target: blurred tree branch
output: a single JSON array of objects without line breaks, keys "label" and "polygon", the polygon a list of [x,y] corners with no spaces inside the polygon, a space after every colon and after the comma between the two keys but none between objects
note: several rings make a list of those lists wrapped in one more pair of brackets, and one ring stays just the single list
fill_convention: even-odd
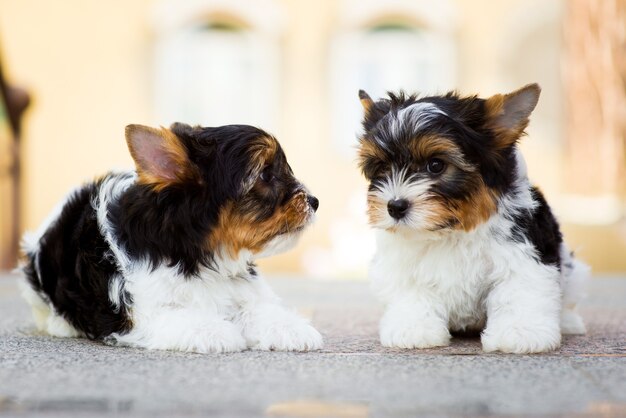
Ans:
[{"label": "blurred tree branch", "polygon": [[[16,266],[18,255],[18,246],[20,234],[21,218],[21,155],[20,138],[22,117],[30,102],[30,97],[26,90],[9,84],[4,75],[2,62],[0,58],[0,100],[7,113],[10,128],[8,149],[9,153],[7,172],[9,178],[7,187],[2,187],[2,212],[7,212],[9,216],[4,219],[0,219],[0,263],[0,269],[10,269]],[[0,181],[4,181],[4,172],[0,170]]]}]

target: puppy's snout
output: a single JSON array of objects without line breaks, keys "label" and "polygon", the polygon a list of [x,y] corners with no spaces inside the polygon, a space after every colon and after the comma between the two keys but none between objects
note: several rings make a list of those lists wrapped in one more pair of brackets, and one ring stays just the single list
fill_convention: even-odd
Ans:
[{"label": "puppy's snout", "polygon": [[311,195],[308,195],[307,197],[307,201],[309,205],[310,205],[314,212],[316,212],[319,206],[319,200],[315,197]]},{"label": "puppy's snout", "polygon": [[389,215],[395,219],[399,220],[405,216],[408,210],[410,205],[408,200],[404,199],[395,199],[390,201],[389,200],[387,207]]}]

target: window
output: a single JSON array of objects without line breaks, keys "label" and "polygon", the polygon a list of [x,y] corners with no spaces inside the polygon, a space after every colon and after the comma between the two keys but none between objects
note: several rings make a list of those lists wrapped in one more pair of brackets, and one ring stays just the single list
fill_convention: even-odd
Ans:
[{"label": "window", "polygon": [[215,11],[202,9],[195,13],[195,18],[164,32],[158,39],[155,54],[155,115],[160,124],[177,121],[208,126],[239,123],[258,125],[273,131],[277,130],[280,93],[279,52],[276,34],[266,32],[254,23],[228,11]]},{"label": "window", "polygon": [[331,75],[330,85],[332,130],[331,135],[334,143],[341,154],[352,157],[356,134],[361,130],[358,121],[362,120],[362,111],[357,94],[359,89],[365,89],[374,99],[385,95],[387,91],[394,91],[402,89],[408,92],[433,93],[447,91],[455,86],[455,52],[453,40],[448,33],[433,29],[426,25],[383,15],[377,18],[377,22],[358,29],[346,31],[337,35],[331,45],[330,55]]}]

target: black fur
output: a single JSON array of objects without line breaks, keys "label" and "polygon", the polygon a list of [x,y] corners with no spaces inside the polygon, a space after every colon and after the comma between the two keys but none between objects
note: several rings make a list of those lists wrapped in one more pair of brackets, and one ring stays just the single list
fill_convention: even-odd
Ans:
[{"label": "black fur", "polygon": [[[201,267],[213,267],[214,249],[208,248],[207,238],[217,223],[220,210],[229,202],[254,208],[258,217],[268,217],[295,192],[297,183],[279,145],[271,167],[276,179],[271,187],[264,187],[246,195],[245,201],[240,201],[244,179],[250,175],[253,151],[268,144],[262,141],[270,135],[259,129],[244,125],[234,125],[212,128],[193,127],[175,123],[171,128],[183,144],[191,161],[197,168],[201,179],[173,184],[157,192],[149,185],[134,183],[115,201],[109,203],[107,215],[113,230],[113,238],[132,260],[147,260],[154,268],[163,263],[178,267],[181,273],[190,278],[197,274]],[[129,177],[132,173],[108,174],[100,180],[85,185],[68,200],[58,218],[52,223],[39,242],[39,251],[26,255],[25,273],[32,287],[77,329],[91,339],[101,339],[113,333],[124,333],[133,326],[124,306],[117,308],[109,301],[109,286],[113,277],[120,274],[110,247],[102,236],[92,202],[97,202],[101,185],[108,179]],[[250,277],[256,276],[256,267],[252,264],[247,267]],[[121,295],[128,301],[129,295]]]},{"label": "black fur", "polygon": [[27,279],[35,290],[54,306],[55,310],[89,338],[99,339],[110,334],[127,331],[132,325],[124,308],[117,309],[110,303],[108,293],[109,281],[117,272],[117,268],[112,261],[109,247],[100,233],[96,218],[96,214],[91,203],[97,196],[100,181],[86,185],[72,196],[65,205],[60,216],[49,228],[39,242],[39,251],[35,254],[27,254],[27,263],[24,269]]},{"label": "black fur", "polygon": [[[231,125],[214,128],[191,127],[183,124],[174,124],[171,129],[181,140],[194,164],[199,169],[203,182],[186,182],[156,193],[147,185],[133,185],[118,202],[110,207],[111,217],[115,219],[116,237],[134,259],[147,259],[155,267],[164,260],[169,260],[170,266],[177,266],[186,276],[195,275],[202,266],[211,268],[214,261],[213,251],[207,247],[207,238],[218,220],[219,213],[226,202],[237,200],[241,192],[241,186],[250,169],[250,151],[260,139],[269,135],[256,127],[244,125]],[[265,198],[264,207],[266,216],[271,216],[280,202],[279,197]],[[281,149],[275,160],[287,162]]]},{"label": "black fur", "polygon": [[[405,159],[411,155],[406,149],[409,142],[425,135],[434,134],[452,139],[462,150],[466,159],[479,168],[482,179],[487,186],[501,192],[509,190],[515,177],[516,165],[514,154],[514,144],[497,150],[494,144],[496,137],[486,126],[485,111],[485,100],[475,96],[461,97],[453,91],[443,96],[419,97],[401,92],[397,94],[389,93],[389,98],[377,101],[366,114],[363,123],[365,134],[361,141],[376,140],[386,144],[387,158],[383,161],[367,160],[361,167],[364,174],[368,179],[373,180],[380,169],[392,163],[402,166],[409,166],[414,162]],[[437,116],[417,133],[412,126],[404,126],[399,136],[393,134],[387,121],[401,109],[422,102],[432,103],[446,114]],[[445,190],[444,193],[450,193],[450,197],[458,198],[473,191],[471,185],[464,185],[453,190]],[[454,185],[453,181],[447,185]]]},{"label": "black fur", "polygon": [[247,267],[247,271],[250,277],[252,278],[256,278],[258,277],[257,268],[256,264],[252,262],[249,262]]},{"label": "black fur", "polygon": [[[476,96],[460,97],[455,91],[445,95],[420,98],[401,92],[397,94],[389,93],[389,98],[376,101],[366,112],[363,122],[364,134],[360,141],[375,141],[378,150],[385,154],[383,159],[369,157],[361,160],[361,169],[370,182],[370,191],[376,188],[378,183],[385,180],[391,165],[408,168],[406,175],[416,178],[427,175],[423,169],[424,161],[414,161],[408,145],[413,141],[419,141],[420,137],[432,134],[453,140],[461,149],[466,160],[479,169],[483,183],[501,195],[515,192],[512,187],[516,177],[517,167],[514,142],[503,147],[495,142],[499,139],[490,131],[486,118],[485,100]],[[510,218],[514,224],[511,239],[521,242],[528,240],[535,248],[541,262],[561,268],[560,248],[563,241],[559,226],[544,197],[538,189],[533,187],[530,191],[537,206],[533,212],[522,212]],[[402,109],[420,102],[431,103],[446,114],[436,116],[418,131],[407,122],[399,131],[392,131],[392,118]],[[461,199],[471,195],[475,189],[472,177],[459,170],[447,181],[438,182],[431,191],[444,198]],[[443,228],[456,226],[453,218],[450,224],[436,226]],[[366,93],[360,92],[360,99],[367,98]]]},{"label": "black fur", "polygon": [[523,242],[527,240],[533,244],[542,263],[556,266],[561,270],[561,255],[560,251],[563,240],[558,223],[546,201],[543,195],[538,188],[532,186],[531,190],[532,196],[537,205],[533,212],[524,212],[517,215],[512,218],[515,225],[513,229],[513,238],[519,242]]}]

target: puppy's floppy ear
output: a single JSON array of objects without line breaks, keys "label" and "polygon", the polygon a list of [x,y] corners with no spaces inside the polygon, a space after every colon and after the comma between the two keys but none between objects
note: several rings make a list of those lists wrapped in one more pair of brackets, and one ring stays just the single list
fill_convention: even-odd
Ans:
[{"label": "puppy's floppy ear", "polygon": [[509,145],[517,141],[529,122],[529,116],[537,104],[541,90],[538,84],[529,84],[511,93],[503,95],[499,94],[492,96],[485,101],[485,107],[487,119],[487,127],[495,133],[498,141],[504,146]]},{"label": "puppy's floppy ear", "polygon": [[374,103],[373,101],[367,93],[363,90],[359,90],[359,97],[361,104],[363,107],[366,115],[372,110]]},{"label": "puppy's floppy ear", "polygon": [[194,174],[192,164],[189,160],[186,149],[179,139],[171,130],[162,127],[158,129],[141,125],[128,125],[125,130],[126,140],[132,157],[135,162],[140,183],[151,184],[157,191],[172,184],[184,181]]}]

